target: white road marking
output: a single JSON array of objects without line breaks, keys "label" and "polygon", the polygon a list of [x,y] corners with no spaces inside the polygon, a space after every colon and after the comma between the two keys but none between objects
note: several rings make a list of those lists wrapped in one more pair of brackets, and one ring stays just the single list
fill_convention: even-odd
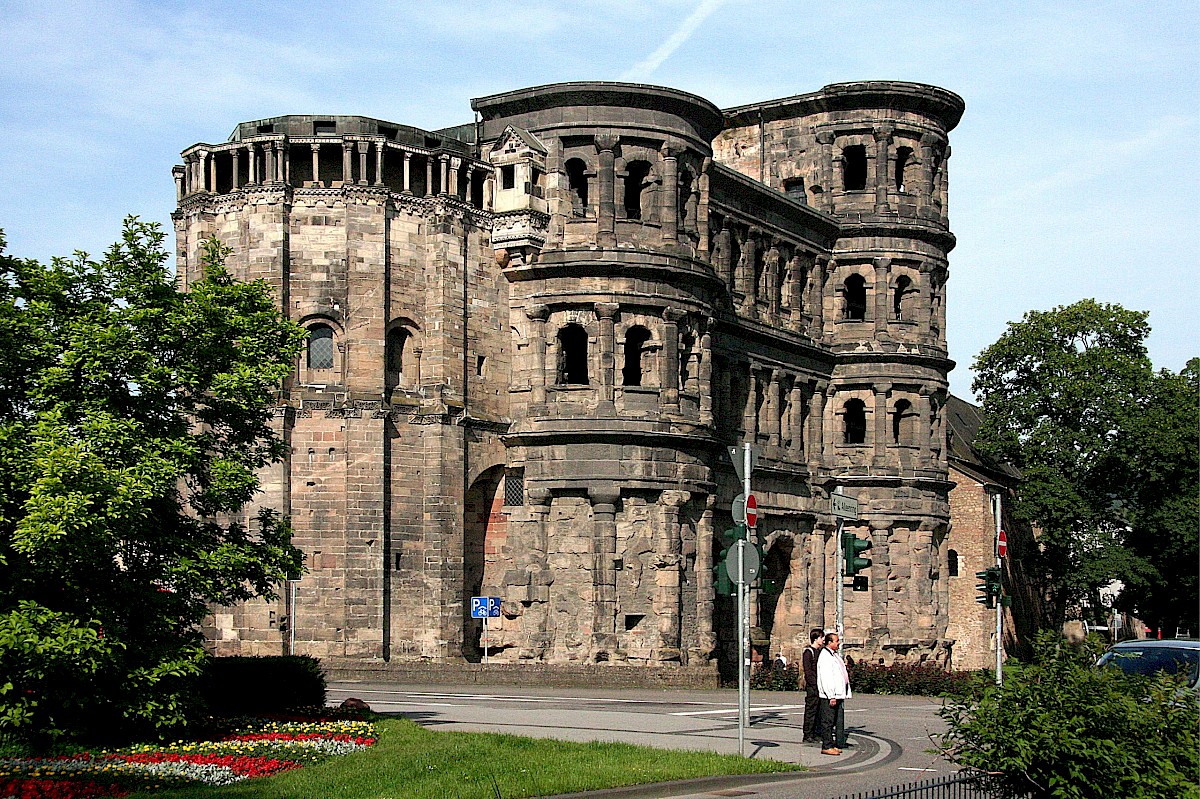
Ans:
[{"label": "white road marking", "polygon": [[[669,715],[675,716],[695,716],[711,714],[734,713],[738,712],[736,707],[702,711],[688,711],[674,712]],[[779,706],[757,707],[750,707],[750,713],[783,710],[798,709],[802,709],[804,705],[783,705]]]},{"label": "white road marking", "polygon": [[898,770],[908,771],[925,772],[937,772],[939,769],[926,768],[904,767],[898,767]]}]

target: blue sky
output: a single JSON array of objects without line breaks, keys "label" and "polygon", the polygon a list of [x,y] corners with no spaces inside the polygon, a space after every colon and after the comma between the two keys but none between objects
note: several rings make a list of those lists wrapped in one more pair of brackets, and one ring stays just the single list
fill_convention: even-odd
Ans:
[{"label": "blue sky", "polygon": [[1176,370],[1200,351],[1194,318],[1200,305],[1195,248],[1200,204],[1200,5],[1195,2],[846,2],[835,4],[746,0],[653,0],[413,2],[101,2],[5,0],[0,7],[0,217],[11,254],[44,259],[82,249],[98,253],[117,237],[128,212],[167,225],[175,201],[171,168],[191,143],[224,141],[237,122],[288,113],[364,114],[431,129],[471,120],[470,97],[566,79],[629,80],[684,88],[725,107],[816,90],[827,83],[868,79],[911,80],[941,85],[965,97],[968,111],[952,137],[950,222],[960,244],[952,254],[948,322],[955,394],[970,397],[970,365],[976,354],[1025,313],[1090,297],[1150,312],[1154,364]]}]

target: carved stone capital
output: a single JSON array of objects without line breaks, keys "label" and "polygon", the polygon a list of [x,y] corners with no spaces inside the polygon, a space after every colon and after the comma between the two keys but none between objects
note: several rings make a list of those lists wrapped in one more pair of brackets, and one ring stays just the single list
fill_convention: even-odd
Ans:
[{"label": "carved stone capital", "polygon": [[549,315],[549,310],[547,306],[542,304],[527,307],[525,311],[527,317],[532,321],[538,321],[543,322],[547,320]]},{"label": "carved stone capital", "polygon": [[595,134],[594,140],[596,146],[599,151],[613,151],[621,139],[618,134],[607,132]]},{"label": "carved stone capital", "polygon": [[832,145],[834,141],[834,132],[826,130],[816,131],[815,138],[817,143],[821,145]]},{"label": "carved stone capital", "polygon": [[596,303],[593,307],[598,318],[603,319],[612,319],[618,311],[620,306],[616,303]]},{"label": "carved stone capital", "polygon": [[895,132],[895,126],[893,125],[886,124],[875,127],[872,132],[874,138],[876,142],[887,142],[891,140],[893,135]]},{"label": "carved stone capital", "polygon": [[677,323],[686,317],[687,313],[683,310],[675,307],[667,306],[662,313],[662,318],[669,323]]}]

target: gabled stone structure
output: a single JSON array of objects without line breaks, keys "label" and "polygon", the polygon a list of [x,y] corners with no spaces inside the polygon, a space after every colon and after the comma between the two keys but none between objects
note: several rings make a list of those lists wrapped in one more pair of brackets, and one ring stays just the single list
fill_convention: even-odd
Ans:
[{"label": "gabled stone structure", "polygon": [[797,656],[810,626],[833,624],[834,545],[828,495],[838,485],[862,503],[860,535],[873,541],[869,592],[847,592],[847,644],[856,657],[948,660],[951,648],[945,561],[950,512],[944,407],[948,398],[944,295],[951,236],[946,215],[947,136],[964,109],[956,94],[915,83],[869,82],[833,85],[811,94],[723,111],[699,97],[667,88],[611,83],[560,83],[473,100],[478,123],[432,132],[361,117],[284,117],[241,124],[226,144],[189,147],[177,172],[178,271],[184,286],[195,275],[201,240],[214,234],[233,249],[230,266],[239,277],[269,281],[289,316],[311,329],[310,348],[283,392],[276,421],[292,455],[264,476],[262,503],[290,515],[310,568],[283,602],[219,610],[209,633],[217,653],[309,652],[340,668],[477,663],[483,642],[466,604],[474,594],[503,597],[487,641],[493,666],[527,674],[653,675],[654,679],[709,680],[734,646],[732,600],[714,595],[712,565],[738,486],[725,449],[749,440],[762,452],[754,478],[768,550],[765,571],[782,593],[752,592],[756,646]]}]

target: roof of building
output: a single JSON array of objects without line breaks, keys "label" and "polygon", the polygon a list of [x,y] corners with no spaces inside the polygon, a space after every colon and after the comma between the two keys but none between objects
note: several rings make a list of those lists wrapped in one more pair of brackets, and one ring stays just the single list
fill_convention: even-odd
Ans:
[{"label": "roof of building", "polygon": [[980,407],[950,394],[945,407],[947,426],[947,454],[952,467],[981,482],[1011,486],[1020,479],[1020,471],[1010,464],[998,463],[987,457],[975,448],[974,443],[983,420]]}]

